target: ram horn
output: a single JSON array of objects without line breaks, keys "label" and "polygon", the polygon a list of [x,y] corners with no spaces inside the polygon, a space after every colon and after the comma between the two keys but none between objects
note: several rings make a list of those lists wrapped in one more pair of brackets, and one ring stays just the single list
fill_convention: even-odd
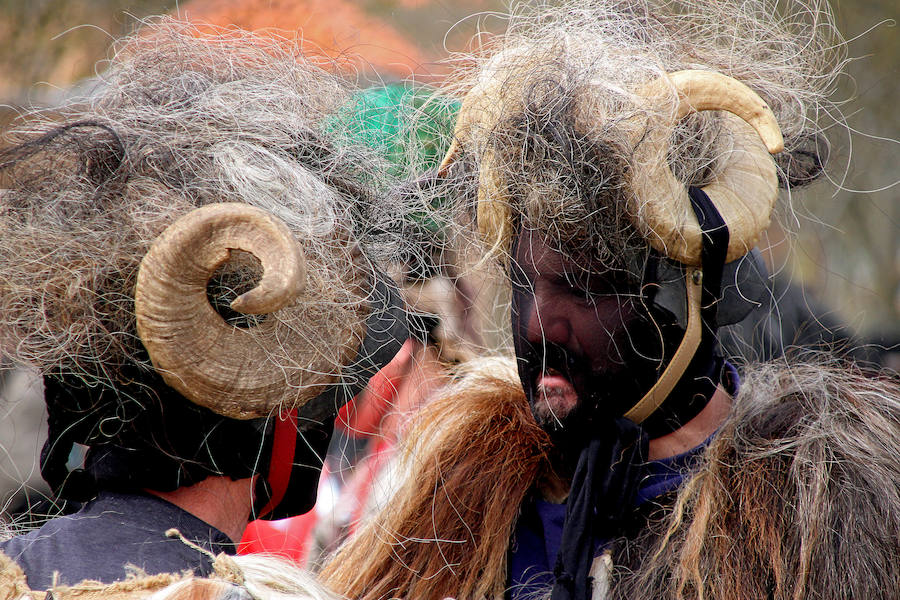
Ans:
[{"label": "ram horn", "polygon": [[282,369],[264,367],[268,353],[263,343],[266,336],[254,331],[229,325],[213,308],[207,298],[207,284],[217,269],[229,260],[233,249],[249,252],[261,262],[263,273],[258,285],[231,302],[232,309],[247,314],[269,314],[292,304],[305,289],[306,267],[303,251],[284,223],[260,209],[241,203],[219,203],[198,208],[175,221],[154,242],[141,262],[135,292],[136,328],[155,368],[169,385],[191,401],[228,417],[245,419],[268,415],[286,400],[285,394],[293,394]]},{"label": "ram horn", "polygon": [[764,101],[746,85],[730,77],[712,71],[686,70],[671,73],[644,86],[637,94],[651,102],[663,101],[675,91],[677,99],[669,122],[650,129],[636,146],[632,182],[638,226],[656,250],[685,264],[700,266],[702,240],[700,228],[691,208],[685,185],[674,176],[668,164],[667,156],[673,130],[676,124],[692,111],[725,110],[725,128],[731,132],[734,142],[722,172],[716,180],[702,188],[717,207],[729,229],[730,238],[726,261],[736,260],[754,247],[760,235],[768,226],[777,196],[777,166],[769,156],[784,149],[783,139],[773,113]]}]

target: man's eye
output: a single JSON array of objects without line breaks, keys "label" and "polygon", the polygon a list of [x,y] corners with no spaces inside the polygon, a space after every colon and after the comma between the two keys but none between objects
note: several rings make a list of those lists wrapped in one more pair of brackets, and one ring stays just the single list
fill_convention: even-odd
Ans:
[{"label": "man's eye", "polygon": [[583,282],[580,282],[573,278],[563,274],[555,277],[551,280],[551,284],[556,288],[570,294],[577,295],[586,293],[587,289]]},{"label": "man's eye", "polygon": [[570,294],[588,299],[594,299],[616,294],[614,287],[601,278],[570,275],[564,275],[558,278],[557,286],[561,287],[565,287]]},{"label": "man's eye", "polygon": [[572,292],[577,295],[588,304],[593,303],[609,297],[615,295],[611,290],[599,290],[588,288],[578,288]]},{"label": "man's eye", "polygon": [[587,304],[591,304],[609,295],[609,291],[597,290],[579,283],[566,282],[562,282],[558,287],[566,293],[570,297],[579,302]]}]

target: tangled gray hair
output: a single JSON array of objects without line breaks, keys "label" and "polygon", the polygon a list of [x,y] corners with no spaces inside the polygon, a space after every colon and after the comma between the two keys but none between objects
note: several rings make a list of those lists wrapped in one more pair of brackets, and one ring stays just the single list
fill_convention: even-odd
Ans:
[{"label": "tangled gray hair", "polygon": [[680,493],[661,540],[637,574],[625,574],[615,596],[626,598],[737,600],[750,597],[799,600],[806,598],[895,598],[900,578],[900,387],[896,375],[868,373],[857,368],[823,361],[808,363],[777,362],[752,368],[743,381],[732,415],[707,451],[703,466]]},{"label": "tangled gray hair", "polygon": [[[0,156],[3,186],[0,209],[0,350],[36,365],[45,373],[72,374],[93,383],[112,383],[127,363],[150,367],[135,328],[134,290],[139,263],[156,237],[177,219],[199,206],[232,201],[252,205],[282,220],[303,248],[309,268],[303,300],[270,316],[278,327],[244,327],[284,345],[287,335],[304,341],[308,350],[298,355],[284,349],[268,358],[286,372],[301,369],[329,378],[356,352],[368,303],[373,267],[400,253],[398,204],[383,201],[388,182],[384,161],[352,139],[334,116],[351,101],[351,86],[301,56],[295,42],[233,30],[203,31],[165,17],[147,22],[139,32],[121,41],[88,97],[77,98],[49,113],[35,113],[10,136],[19,143]],[[220,313],[244,326],[254,323],[227,313],[228,302],[254,285],[259,276],[258,264],[251,255],[237,256],[207,291]]]},{"label": "tangled gray hair", "polygon": [[482,53],[464,56],[454,90],[476,96],[464,110],[456,130],[460,151],[453,158],[472,199],[480,194],[478,216],[494,250],[507,250],[510,233],[507,212],[522,226],[538,229],[577,257],[587,255],[608,268],[632,272],[652,232],[635,225],[653,197],[637,197],[636,179],[665,162],[683,185],[704,186],[719,179],[739,158],[741,135],[720,109],[690,114],[673,126],[661,152],[645,151],[656,127],[670,119],[675,96],[663,102],[647,102],[641,90],[673,73],[688,70],[717,73],[748,86],[770,109],[783,133],[785,150],[777,160],[779,181],[784,188],[807,181],[820,174],[825,159],[822,133],[827,115],[840,115],[828,99],[845,60],[844,47],[826,3],[818,0],[782,2],[767,0],[742,1],[686,0],[660,2],[649,0],[602,0],[589,2],[529,3],[510,16],[506,33],[492,40]]}]

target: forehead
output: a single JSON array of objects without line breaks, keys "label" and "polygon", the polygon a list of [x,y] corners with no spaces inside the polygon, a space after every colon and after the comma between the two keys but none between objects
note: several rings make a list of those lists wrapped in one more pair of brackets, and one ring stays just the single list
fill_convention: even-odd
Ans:
[{"label": "forehead", "polygon": [[562,254],[549,243],[545,236],[531,230],[520,231],[515,240],[513,258],[517,265],[528,272],[541,273],[560,270],[573,261]]},{"label": "forehead", "polygon": [[560,248],[558,243],[550,238],[544,233],[533,230],[523,230],[517,235],[514,248],[513,258],[520,267],[541,274],[548,274],[558,272],[571,272],[580,271],[597,275],[605,274],[610,270],[587,252],[574,253]]},{"label": "forehead", "polygon": [[562,276],[573,285],[583,285],[587,282],[602,283],[620,289],[631,288],[640,284],[644,270],[636,265],[631,269],[611,268],[609,264],[586,252],[573,253],[559,248],[559,244],[550,238],[545,233],[533,230],[522,230],[515,238],[512,257],[516,267],[529,279],[551,278],[558,279]]}]

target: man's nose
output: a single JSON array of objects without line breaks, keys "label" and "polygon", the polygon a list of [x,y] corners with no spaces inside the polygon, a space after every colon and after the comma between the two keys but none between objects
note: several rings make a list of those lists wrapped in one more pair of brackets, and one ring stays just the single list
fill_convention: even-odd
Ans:
[{"label": "man's nose", "polygon": [[528,316],[527,337],[532,344],[539,344],[543,342],[553,343],[564,346],[569,342],[572,332],[572,328],[569,315],[553,302],[549,302],[539,293],[535,295],[534,302]]}]

